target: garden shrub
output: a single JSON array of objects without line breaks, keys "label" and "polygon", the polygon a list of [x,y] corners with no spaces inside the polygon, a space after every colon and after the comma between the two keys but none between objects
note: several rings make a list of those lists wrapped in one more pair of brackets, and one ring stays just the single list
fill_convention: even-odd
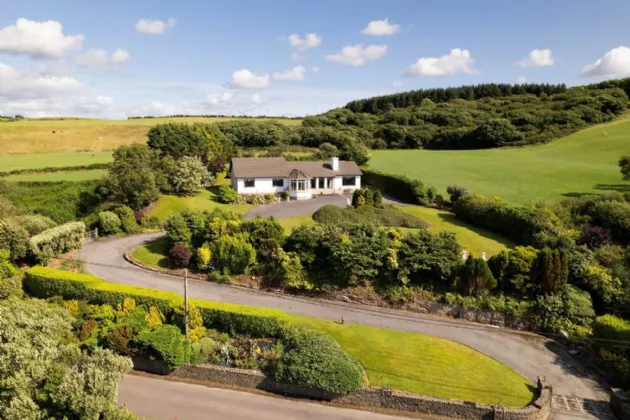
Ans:
[{"label": "garden shrub", "polygon": [[44,263],[52,258],[72,250],[80,247],[85,236],[85,224],[82,222],[71,222],[44,231],[39,234],[32,237],[29,241],[30,250],[34,256],[40,263]]},{"label": "garden shrub", "polygon": [[120,206],[115,209],[114,212],[119,218],[121,223],[121,227],[123,232],[129,234],[137,233],[139,231],[134,212],[132,209],[127,206]]},{"label": "garden shrub", "polygon": [[212,253],[210,249],[206,244],[202,247],[197,249],[196,256],[196,265],[199,270],[204,271],[208,269],[212,260]]},{"label": "garden shrub", "polygon": [[120,233],[122,223],[120,219],[116,213],[109,211],[99,212],[99,218],[100,232],[104,235],[112,235]]},{"label": "garden shrub", "polygon": [[41,215],[34,214],[32,215],[27,215],[15,216],[11,218],[11,220],[22,226],[28,232],[29,236],[33,236],[53,227],[57,226],[57,224],[49,218]]},{"label": "garden shrub", "polygon": [[210,357],[218,348],[218,344],[212,339],[208,337],[204,337],[197,342],[191,343],[191,359],[190,363],[197,365],[207,363]]},{"label": "garden shrub", "polygon": [[126,325],[118,327],[106,335],[105,338],[106,347],[110,349],[116,353],[120,355],[131,355],[131,350],[129,345],[134,336],[133,327]]},{"label": "garden shrub", "polygon": [[154,329],[158,327],[163,324],[166,320],[160,309],[155,306],[151,306],[145,317],[145,320],[149,328]]},{"label": "garden shrub", "polygon": [[237,191],[232,188],[231,186],[226,184],[227,185],[221,185],[219,188],[217,197],[220,202],[227,204],[233,204],[236,199],[238,195]]},{"label": "garden shrub", "polygon": [[29,237],[27,230],[16,221],[9,219],[0,220],[0,249],[8,250],[10,255],[10,259],[14,261],[24,258],[27,254]]},{"label": "garden shrub", "polygon": [[324,334],[312,332],[298,332],[287,338],[286,350],[280,359],[271,369],[271,374],[274,379],[280,382],[286,382],[310,388],[321,389],[337,395],[346,395],[363,387],[363,369],[357,360],[344,352],[333,338]]},{"label": "garden shrub", "polygon": [[155,216],[149,216],[142,219],[141,226],[147,229],[156,229],[160,228],[161,224],[161,221]]},{"label": "garden shrub", "polygon": [[[86,301],[92,304],[107,304],[115,307],[121,304],[125,298],[132,299],[140,305],[151,306],[156,306],[167,318],[173,314],[173,308],[179,305],[183,299],[176,293],[160,291],[148,288],[129,286],[105,281],[95,276],[43,267],[35,267],[26,271],[23,282],[27,291],[33,296],[41,298],[50,298],[56,296],[61,296],[65,299],[77,299]],[[255,337],[278,337],[284,334],[289,318],[283,311],[273,309],[191,299],[201,313],[205,327],[227,331],[231,334],[245,334]]]},{"label": "garden shrub", "polygon": [[252,244],[259,256],[268,257],[274,250],[283,245],[285,238],[285,234],[284,229],[277,220],[270,218],[259,218],[261,217],[252,220],[244,221],[241,225],[242,231],[247,233],[249,242]]},{"label": "garden shrub", "polygon": [[179,328],[173,325],[163,325],[154,330],[147,330],[140,332],[134,340],[134,344],[150,356],[157,357],[167,363],[170,369],[174,370],[183,364],[190,362],[191,354],[190,343],[185,339],[184,335],[180,332]]},{"label": "garden shrub", "polygon": [[277,201],[277,196],[274,194],[244,194],[240,195],[237,195],[233,202],[234,204],[241,205],[248,204],[259,205],[263,205],[272,203]]},{"label": "garden shrub", "polygon": [[175,268],[185,268],[189,266],[191,255],[190,248],[185,245],[180,243],[175,243],[170,249],[168,255],[169,266]]},{"label": "garden shrub", "polygon": [[606,314],[596,318],[592,326],[594,338],[601,340],[596,343],[602,347],[609,347],[612,349],[626,348],[630,347],[630,321],[620,318],[610,314]]},{"label": "garden shrub", "polygon": [[390,174],[371,169],[362,168],[363,175],[362,182],[367,185],[374,187],[387,194],[404,202],[423,205],[428,205],[430,202],[427,195],[427,187],[420,181],[404,175]]},{"label": "garden shrub", "polygon": [[177,244],[182,244],[187,246],[191,245],[192,234],[189,228],[186,220],[183,215],[179,214],[171,216],[167,219],[164,226],[168,236],[169,241],[172,245]]},{"label": "garden shrub", "polygon": [[256,253],[252,245],[248,242],[246,237],[241,234],[231,236],[222,236],[211,244],[213,258],[216,265],[224,274],[237,275],[247,273],[250,267],[255,263]]}]

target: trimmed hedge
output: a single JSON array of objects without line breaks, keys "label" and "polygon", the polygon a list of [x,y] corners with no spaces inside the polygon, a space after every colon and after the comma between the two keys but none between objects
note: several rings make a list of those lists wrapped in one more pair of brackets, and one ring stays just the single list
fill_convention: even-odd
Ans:
[{"label": "trimmed hedge", "polygon": [[287,339],[288,348],[276,365],[272,367],[272,375],[275,380],[282,382],[297,383],[312,388],[321,389],[339,395],[346,395],[363,387],[363,370],[357,359],[346,354],[332,337],[321,333],[311,332],[298,332]]},{"label": "trimmed hedge", "polygon": [[367,185],[374,187],[386,194],[405,202],[422,205],[429,205],[432,199],[429,188],[420,181],[409,177],[405,175],[389,174],[377,170],[362,168],[363,175],[362,182]]},{"label": "trimmed hedge", "polygon": [[173,325],[163,325],[154,330],[142,330],[134,340],[134,343],[150,354],[158,357],[166,362],[171,370],[175,370],[183,364],[190,362],[191,354],[191,348],[190,344],[177,326]]},{"label": "trimmed hedge", "polygon": [[94,164],[74,166],[54,167],[48,167],[33,169],[20,169],[8,171],[4,171],[0,172],[0,177],[6,177],[12,175],[32,174],[43,173],[66,172],[80,171],[91,170],[97,170],[108,169],[111,165],[111,163],[94,163]]},{"label": "trimmed hedge", "polygon": [[593,335],[596,339],[607,340],[605,341],[598,342],[598,345],[602,347],[611,347],[612,350],[617,351],[627,347],[620,344],[619,342],[630,343],[630,321],[628,321],[610,314],[606,314],[597,318],[593,324]]},{"label": "trimmed hedge", "polygon": [[[83,300],[96,304],[108,304],[114,307],[123,301],[125,297],[132,298],[140,305],[157,306],[168,318],[182,301],[182,297],[175,293],[140,287],[124,285],[108,282],[95,276],[59,270],[43,267],[35,267],[26,271],[24,279],[24,286],[34,297],[47,298],[61,295],[64,299]],[[289,322],[289,318],[283,311],[266,308],[258,308],[234,304],[191,299],[202,315],[204,326],[229,332],[231,335],[238,334],[245,334],[257,337],[281,337],[285,335]]]},{"label": "trimmed hedge", "polygon": [[532,244],[535,240],[537,235],[541,233],[552,235],[558,235],[562,230],[562,223],[555,213],[547,208],[528,206],[511,207],[499,198],[489,198],[476,194],[461,196],[454,204],[453,211],[457,218],[477,226],[485,228],[493,232],[500,233],[521,244]]},{"label": "trimmed hedge", "polygon": [[349,224],[370,223],[381,226],[394,227],[415,228],[420,229],[429,227],[428,223],[410,214],[404,212],[392,206],[387,206],[380,208],[368,205],[363,205],[357,208],[347,208],[343,209],[335,205],[327,205],[322,207],[313,214],[312,219],[319,223],[330,225],[340,225],[344,226]]},{"label": "trimmed hedge", "polygon": [[51,258],[80,247],[81,243],[85,236],[85,224],[82,222],[71,222],[44,231],[30,238],[29,242],[30,250],[38,261],[43,263]]}]

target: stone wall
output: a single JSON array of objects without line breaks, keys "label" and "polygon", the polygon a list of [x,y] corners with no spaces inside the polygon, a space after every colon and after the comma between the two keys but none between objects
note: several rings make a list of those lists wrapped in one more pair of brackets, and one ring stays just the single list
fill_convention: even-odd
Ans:
[{"label": "stone wall", "polygon": [[617,418],[621,420],[630,420],[630,395],[626,393],[619,389],[611,389],[611,398],[610,405],[611,409]]},{"label": "stone wall", "polygon": [[[343,397],[321,390],[306,388],[284,383],[279,383],[267,377],[261,371],[236,369],[210,365],[184,365],[171,373],[171,376],[209,382],[227,384],[243,388],[258,389],[278,394],[330,401],[341,405],[352,406],[374,407],[469,420],[545,420],[549,417],[552,389],[547,381],[539,378],[537,386],[537,400],[523,408],[510,408],[460,401],[442,399],[386,389],[374,388],[365,388]],[[154,363],[145,363],[134,359],[134,368],[162,374],[162,368]]]}]

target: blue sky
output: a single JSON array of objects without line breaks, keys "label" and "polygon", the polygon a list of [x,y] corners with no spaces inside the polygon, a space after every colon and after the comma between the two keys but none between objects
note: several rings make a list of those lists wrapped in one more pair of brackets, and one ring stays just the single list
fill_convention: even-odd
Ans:
[{"label": "blue sky", "polygon": [[267,0],[159,1],[111,1],[101,2],[27,0],[20,2],[3,2],[0,9],[0,113],[46,116],[72,115],[123,118],[132,115],[163,115],[171,113],[301,115],[319,113],[358,98],[412,89],[492,82],[540,82],[577,84],[630,75],[630,1],[534,0],[526,2],[478,0],[408,1],[329,0],[307,1]]}]

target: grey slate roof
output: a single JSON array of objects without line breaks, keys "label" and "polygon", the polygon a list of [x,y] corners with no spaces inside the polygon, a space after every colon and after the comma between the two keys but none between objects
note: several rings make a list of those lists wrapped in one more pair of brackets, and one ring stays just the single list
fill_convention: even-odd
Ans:
[{"label": "grey slate roof", "polygon": [[299,162],[287,161],[282,157],[274,157],[270,158],[232,158],[232,172],[235,178],[260,178],[289,177],[292,171],[297,170],[309,177],[357,176],[363,175],[361,171],[355,162],[351,161],[339,161],[339,171],[333,171],[330,162]]}]

